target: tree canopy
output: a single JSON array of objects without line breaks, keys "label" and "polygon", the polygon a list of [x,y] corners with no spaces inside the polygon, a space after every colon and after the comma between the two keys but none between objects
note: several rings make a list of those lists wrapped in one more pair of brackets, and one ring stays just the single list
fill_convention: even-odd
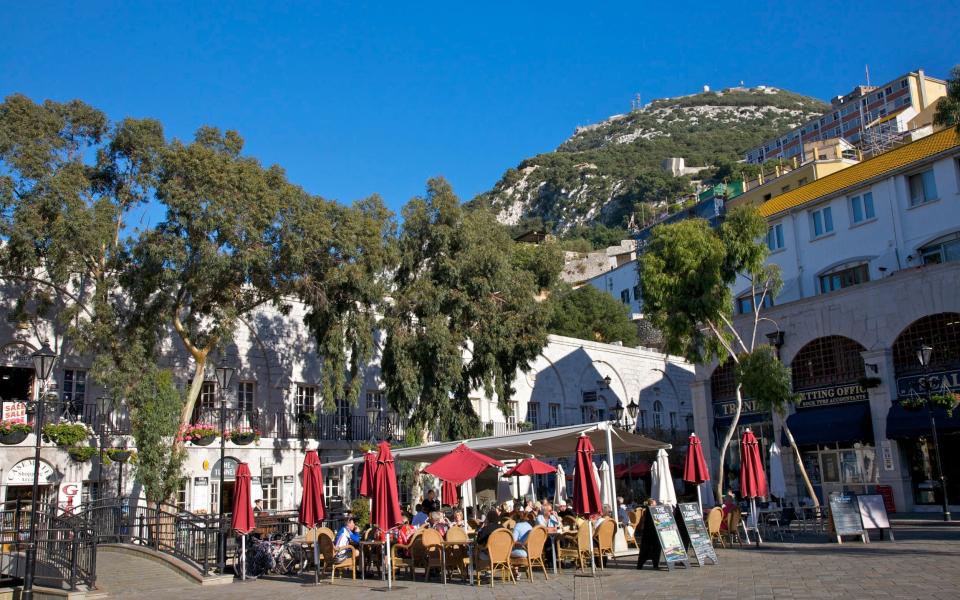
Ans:
[{"label": "tree canopy", "polygon": [[551,296],[551,315],[548,328],[550,333],[605,343],[621,342],[626,346],[636,346],[638,342],[638,327],[630,320],[629,307],[589,284],[576,289],[566,288],[558,290]]}]

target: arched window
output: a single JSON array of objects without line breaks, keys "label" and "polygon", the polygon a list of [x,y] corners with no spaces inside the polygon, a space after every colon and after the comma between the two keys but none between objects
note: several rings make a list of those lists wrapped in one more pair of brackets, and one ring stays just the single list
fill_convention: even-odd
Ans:
[{"label": "arched window", "polygon": [[663,406],[661,402],[658,400],[653,402],[653,411],[654,429],[662,429],[662,420]]},{"label": "arched window", "polygon": [[717,367],[712,374],[710,379],[711,387],[711,398],[713,403],[734,400],[736,391],[735,370],[735,363],[729,359]]},{"label": "arched window", "polygon": [[893,345],[893,358],[896,375],[901,376],[920,373],[922,369],[916,354],[917,349],[924,343],[934,348],[930,359],[930,367],[933,371],[948,369],[960,368],[960,313],[949,312],[930,315],[915,321],[900,333]]},{"label": "arched window", "polygon": [[938,239],[919,249],[923,264],[936,264],[953,261],[960,260],[960,232],[956,232]]},{"label": "arched window", "polygon": [[852,339],[842,336],[826,336],[807,343],[796,355],[791,364],[794,390],[801,390],[856,381],[864,376],[864,363],[861,353],[866,349]]}]

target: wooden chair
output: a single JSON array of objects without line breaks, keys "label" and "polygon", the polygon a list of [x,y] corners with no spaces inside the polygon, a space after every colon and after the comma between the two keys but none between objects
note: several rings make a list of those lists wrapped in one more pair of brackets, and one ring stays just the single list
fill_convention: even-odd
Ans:
[{"label": "wooden chair", "polygon": [[[376,546],[366,546],[361,549],[364,554],[364,560],[362,563],[365,568],[376,567],[378,573],[382,574],[382,553],[380,548]],[[365,531],[363,537],[363,541],[377,541],[375,529],[371,528]]]},{"label": "wooden chair", "polygon": [[624,533],[625,541],[628,547],[632,544],[634,547],[638,547],[638,542],[636,538],[636,526],[634,523],[636,510],[631,510],[627,512],[627,520],[624,524]]},{"label": "wooden chair", "polygon": [[419,545],[419,538],[422,532],[418,530],[411,538],[407,544],[395,544],[391,546],[391,575],[395,580],[398,569],[407,569],[412,580],[415,580],[415,570],[416,563],[414,557],[414,547]]},{"label": "wooden chair", "polygon": [[428,581],[433,568],[441,569],[443,566],[443,558],[442,554],[444,550],[442,544],[443,538],[437,530],[428,528],[423,530],[422,534],[420,537],[423,550],[423,558],[419,565],[424,568],[424,581]]},{"label": "wooden chair", "polygon": [[564,516],[561,520],[563,527],[577,527],[577,521],[575,517],[571,516]]},{"label": "wooden chair", "polygon": [[516,581],[511,566],[511,553],[513,546],[513,534],[507,528],[499,528],[491,533],[487,541],[486,549],[487,557],[478,556],[476,563],[477,584],[478,588],[480,584],[480,574],[485,571],[490,571],[490,583],[492,588],[496,572],[499,568],[503,582],[507,582],[507,575],[516,585]]},{"label": "wooden chair", "polygon": [[593,551],[599,562],[601,569],[604,569],[604,557],[608,555],[616,562],[613,547],[616,525],[612,519],[606,518],[597,528],[595,532],[595,536],[597,544]]},{"label": "wooden chair", "polygon": [[356,580],[356,549],[353,549],[351,554],[339,562],[335,562],[336,551],[333,538],[323,533],[319,533],[317,537],[319,547],[319,551],[324,563],[324,571],[330,570],[331,574],[331,580],[335,578],[337,570],[351,569],[352,574],[352,578]]},{"label": "wooden chair", "polygon": [[507,528],[512,530],[515,526],[515,520],[511,518],[510,518],[503,520],[501,523],[501,527]]},{"label": "wooden chair", "polygon": [[722,508],[716,507],[711,509],[707,518],[707,526],[710,539],[715,545],[718,541],[722,547],[726,548],[721,531],[721,526],[723,519]]},{"label": "wooden chair", "polygon": [[560,567],[562,570],[562,561],[566,559],[570,559],[575,561],[581,570],[585,569],[585,563],[584,558],[590,558],[592,551],[592,544],[587,526],[578,529],[572,541],[573,543],[566,547],[561,546],[559,550],[557,560]]},{"label": "wooden chair", "polygon": [[742,537],[739,530],[741,522],[741,511],[738,509],[734,509],[727,516],[728,523],[727,524],[727,534],[729,543],[733,546],[734,538],[738,543],[742,549]]},{"label": "wooden chair", "polygon": [[539,565],[543,571],[546,580],[548,580],[547,570],[543,561],[543,550],[549,536],[545,527],[541,526],[537,526],[532,529],[522,546],[528,556],[524,557],[511,557],[510,561],[512,566],[525,567],[528,578],[532,583],[533,571],[533,567]]},{"label": "wooden chair", "polygon": [[463,542],[463,545],[451,546],[446,546],[446,560],[448,572],[456,569],[464,580],[468,578],[470,558],[467,547],[468,536],[463,528],[455,526],[448,530],[446,538],[446,542]]}]

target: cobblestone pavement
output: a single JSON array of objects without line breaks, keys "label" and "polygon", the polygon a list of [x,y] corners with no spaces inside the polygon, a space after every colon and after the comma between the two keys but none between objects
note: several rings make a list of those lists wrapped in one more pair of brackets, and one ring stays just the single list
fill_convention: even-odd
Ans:
[{"label": "cobblestone pavement", "polygon": [[898,527],[895,542],[875,541],[869,544],[846,542],[840,546],[822,541],[767,543],[758,548],[717,549],[721,565],[699,568],[651,571],[649,566],[637,572],[634,557],[621,558],[619,566],[611,564],[599,578],[577,577],[568,569],[544,582],[542,575],[535,575],[533,583],[523,578],[516,585],[497,582],[492,590],[486,581],[480,588],[457,583],[445,585],[400,579],[389,593],[379,580],[355,581],[337,579],[334,584],[308,585],[306,579],[268,579],[201,588],[172,573],[158,582],[155,569],[138,584],[137,570],[145,561],[130,558],[128,564],[114,558],[108,568],[100,573],[100,585],[112,598],[129,599],[149,597],[172,600],[188,596],[193,600],[221,600],[243,598],[327,598],[335,595],[338,600],[374,598],[458,599],[465,598],[608,598],[618,600],[629,598],[674,599],[696,598],[726,600],[749,598],[768,599],[868,598],[891,599],[955,599],[960,597],[960,527]]}]

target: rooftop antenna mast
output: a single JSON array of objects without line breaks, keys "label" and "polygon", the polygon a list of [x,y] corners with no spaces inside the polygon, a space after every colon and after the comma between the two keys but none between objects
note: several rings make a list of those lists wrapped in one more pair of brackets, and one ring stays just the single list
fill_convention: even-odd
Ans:
[{"label": "rooftop antenna mast", "polygon": [[869,64],[865,65],[866,84],[869,88],[870,84],[870,81]]},{"label": "rooftop antenna mast", "polygon": [[640,111],[642,108],[642,98],[640,93],[636,93],[634,98],[631,101],[631,107],[632,111]]}]

